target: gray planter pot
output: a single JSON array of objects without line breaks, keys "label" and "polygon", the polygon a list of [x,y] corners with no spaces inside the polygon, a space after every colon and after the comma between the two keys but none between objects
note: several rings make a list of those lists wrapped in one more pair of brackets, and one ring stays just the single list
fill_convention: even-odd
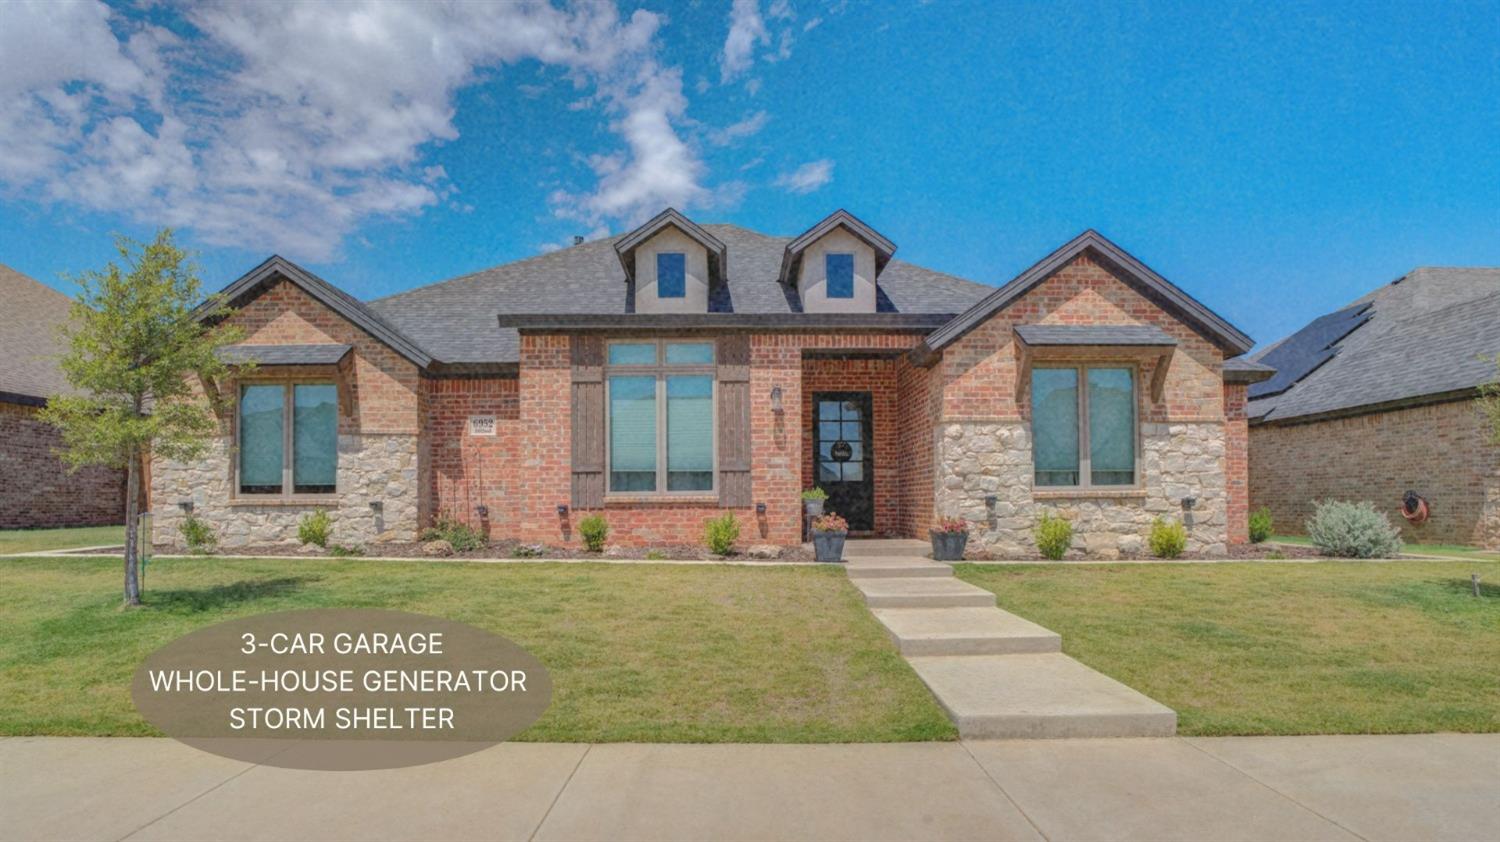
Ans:
[{"label": "gray planter pot", "polygon": [[804,500],[804,510],[809,519],[823,515],[825,501],[821,500]]},{"label": "gray planter pot", "polygon": [[957,561],[962,560],[969,535],[964,532],[942,532],[931,529],[930,536],[933,555],[933,559],[940,561]]},{"label": "gray planter pot", "polygon": [[813,531],[812,536],[815,552],[815,559],[819,562],[841,562],[847,532],[827,532]]}]

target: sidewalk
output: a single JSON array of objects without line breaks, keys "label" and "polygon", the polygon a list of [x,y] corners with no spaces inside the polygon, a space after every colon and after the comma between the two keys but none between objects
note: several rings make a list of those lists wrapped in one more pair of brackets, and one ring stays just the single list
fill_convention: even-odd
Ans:
[{"label": "sidewalk", "polygon": [[1073,740],[837,745],[506,744],[456,760],[415,768],[353,773],[308,772],[253,765],[204,754],[166,739],[0,738],[0,839],[214,840],[287,839],[557,839],[843,839],[1148,840],[1194,839],[1465,840],[1500,837],[1500,735],[1441,735]]}]

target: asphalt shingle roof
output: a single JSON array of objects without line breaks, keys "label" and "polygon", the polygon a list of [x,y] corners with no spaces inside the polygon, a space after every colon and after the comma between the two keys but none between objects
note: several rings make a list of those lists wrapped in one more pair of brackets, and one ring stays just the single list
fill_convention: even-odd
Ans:
[{"label": "asphalt shingle roof", "polygon": [[[1423,267],[1367,295],[1338,312],[1346,314],[1368,304],[1368,320],[1332,342],[1331,355],[1314,348],[1311,352],[1327,359],[1282,393],[1252,399],[1247,406],[1250,417],[1272,422],[1467,390],[1496,378],[1495,354],[1500,353],[1500,268],[1461,268]],[[1252,356],[1254,360],[1274,364],[1273,358],[1299,339],[1328,328],[1327,315]]]},{"label": "asphalt shingle roof", "polygon": [[57,363],[67,347],[57,334],[57,327],[68,320],[72,299],[9,267],[0,264],[0,358],[0,391],[35,399],[43,399],[53,394],[73,392]]},{"label": "asphalt shingle roof", "polygon": [[[513,363],[519,360],[519,333],[514,329],[497,327],[498,314],[625,314],[630,312],[625,275],[613,248],[618,237],[596,240],[369,302],[368,306],[400,332],[445,363]],[[791,238],[767,236],[735,225],[707,224],[700,226],[727,245],[727,284],[711,291],[710,313],[785,314],[800,312],[796,293],[777,282],[783,254]],[[878,277],[878,311],[923,314],[955,314],[965,311],[994,288],[893,259]]]}]

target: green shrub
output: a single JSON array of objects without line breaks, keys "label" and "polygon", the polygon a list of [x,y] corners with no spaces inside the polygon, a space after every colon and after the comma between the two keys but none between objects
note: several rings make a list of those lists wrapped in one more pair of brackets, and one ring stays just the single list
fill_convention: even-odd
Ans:
[{"label": "green shrub", "polygon": [[1174,520],[1164,520],[1159,517],[1153,520],[1148,540],[1148,545],[1153,555],[1158,558],[1169,559],[1178,558],[1186,548],[1187,533],[1183,524]]},{"label": "green shrub", "polygon": [[217,539],[215,532],[206,522],[188,514],[180,524],[179,529],[185,540],[189,551],[195,554],[206,554],[211,553],[216,549]]},{"label": "green shrub", "polygon": [[305,545],[310,544],[326,548],[332,531],[332,521],[326,510],[319,509],[303,516],[299,522],[298,529],[298,536],[299,542]]},{"label": "green shrub", "polygon": [[447,541],[456,552],[473,551],[487,546],[488,541],[481,531],[456,519],[447,513],[438,513],[433,526],[423,531],[420,536],[422,541],[442,540]]},{"label": "green shrub", "polygon": [[653,549],[647,551],[645,555],[645,560],[656,561],[661,561],[666,560],[667,557],[665,553],[659,550]]},{"label": "green shrub", "polygon": [[730,553],[740,534],[740,525],[732,512],[725,512],[721,517],[708,520],[705,525],[704,540],[711,553],[718,555],[726,555]]},{"label": "green shrub", "polygon": [[1306,530],[1309,538],[1322,554],[1335,557],[1362,558],[1393,557],[1400,552],[1402,545],[1398,531],[1384,515],[1368,502],[1325,501],[1318,504],[1313,515],[1306,523]]},{"label": "green shrub", "polygon": [[533,544],[521,544],[512,549],[511,557],[519,559],[536,558],[543,555],[543,549],[541,545]]},{"label": "green shrub", "polygon": [[1268,507],[1262,507],[1250,515],[1248,523],[1249,539],[1252,543],[1261,543],[1269,538],[1273,530],[1273,517]]},{"label": "green shrub", "polygon": [[804,501],[826,501],[828,496],[827,492],[819,487],[813,487],[802,492],[801,496]]},{"label": "green shrub", "polygon": [[587,550],[591,552],[602,552],[609,533],[609,526],[603,515],[595,514],[584,518],[579,523],[578,530]]},{"label": "green shrub", "polygon": [[1052,560],[1061,560],[1070,549],[1073,536],[1073,530],[1071,524],[1065,517],[1044,513],[1035,527],[1034,534],[1037,547],[1043,556]]},{"label": "green shrub", "polygon": [[328,549],[331,556],[338,557],[358,557],[365,555],[363,547],[352,545],[332,544]]}]

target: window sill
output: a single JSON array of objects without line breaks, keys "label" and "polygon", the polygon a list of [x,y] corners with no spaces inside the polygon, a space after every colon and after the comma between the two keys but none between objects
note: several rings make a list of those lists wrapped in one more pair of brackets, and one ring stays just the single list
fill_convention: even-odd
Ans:
[{"label": "window sill", "polygon": [[325,495],[309,495],[290,497],[268,495],[263,498],[259,498],[248,496],[230,498],[226,504],[231,507],[243,507],[266,506],[293,507],[324,506],[338,503],[341,498],[337,493]]},{"label": "window sill", "polygon": [[1034,487],[1032,495],[1034,499],[1145,499],[1148,495],[1148,489],[1134,487],[1109,489],[1103,488],[1082,488]]},{"label": "window sill", "polygon": [[605,495],[605,506],[669,505],[719,505],[719,499],[718,495]]}]

